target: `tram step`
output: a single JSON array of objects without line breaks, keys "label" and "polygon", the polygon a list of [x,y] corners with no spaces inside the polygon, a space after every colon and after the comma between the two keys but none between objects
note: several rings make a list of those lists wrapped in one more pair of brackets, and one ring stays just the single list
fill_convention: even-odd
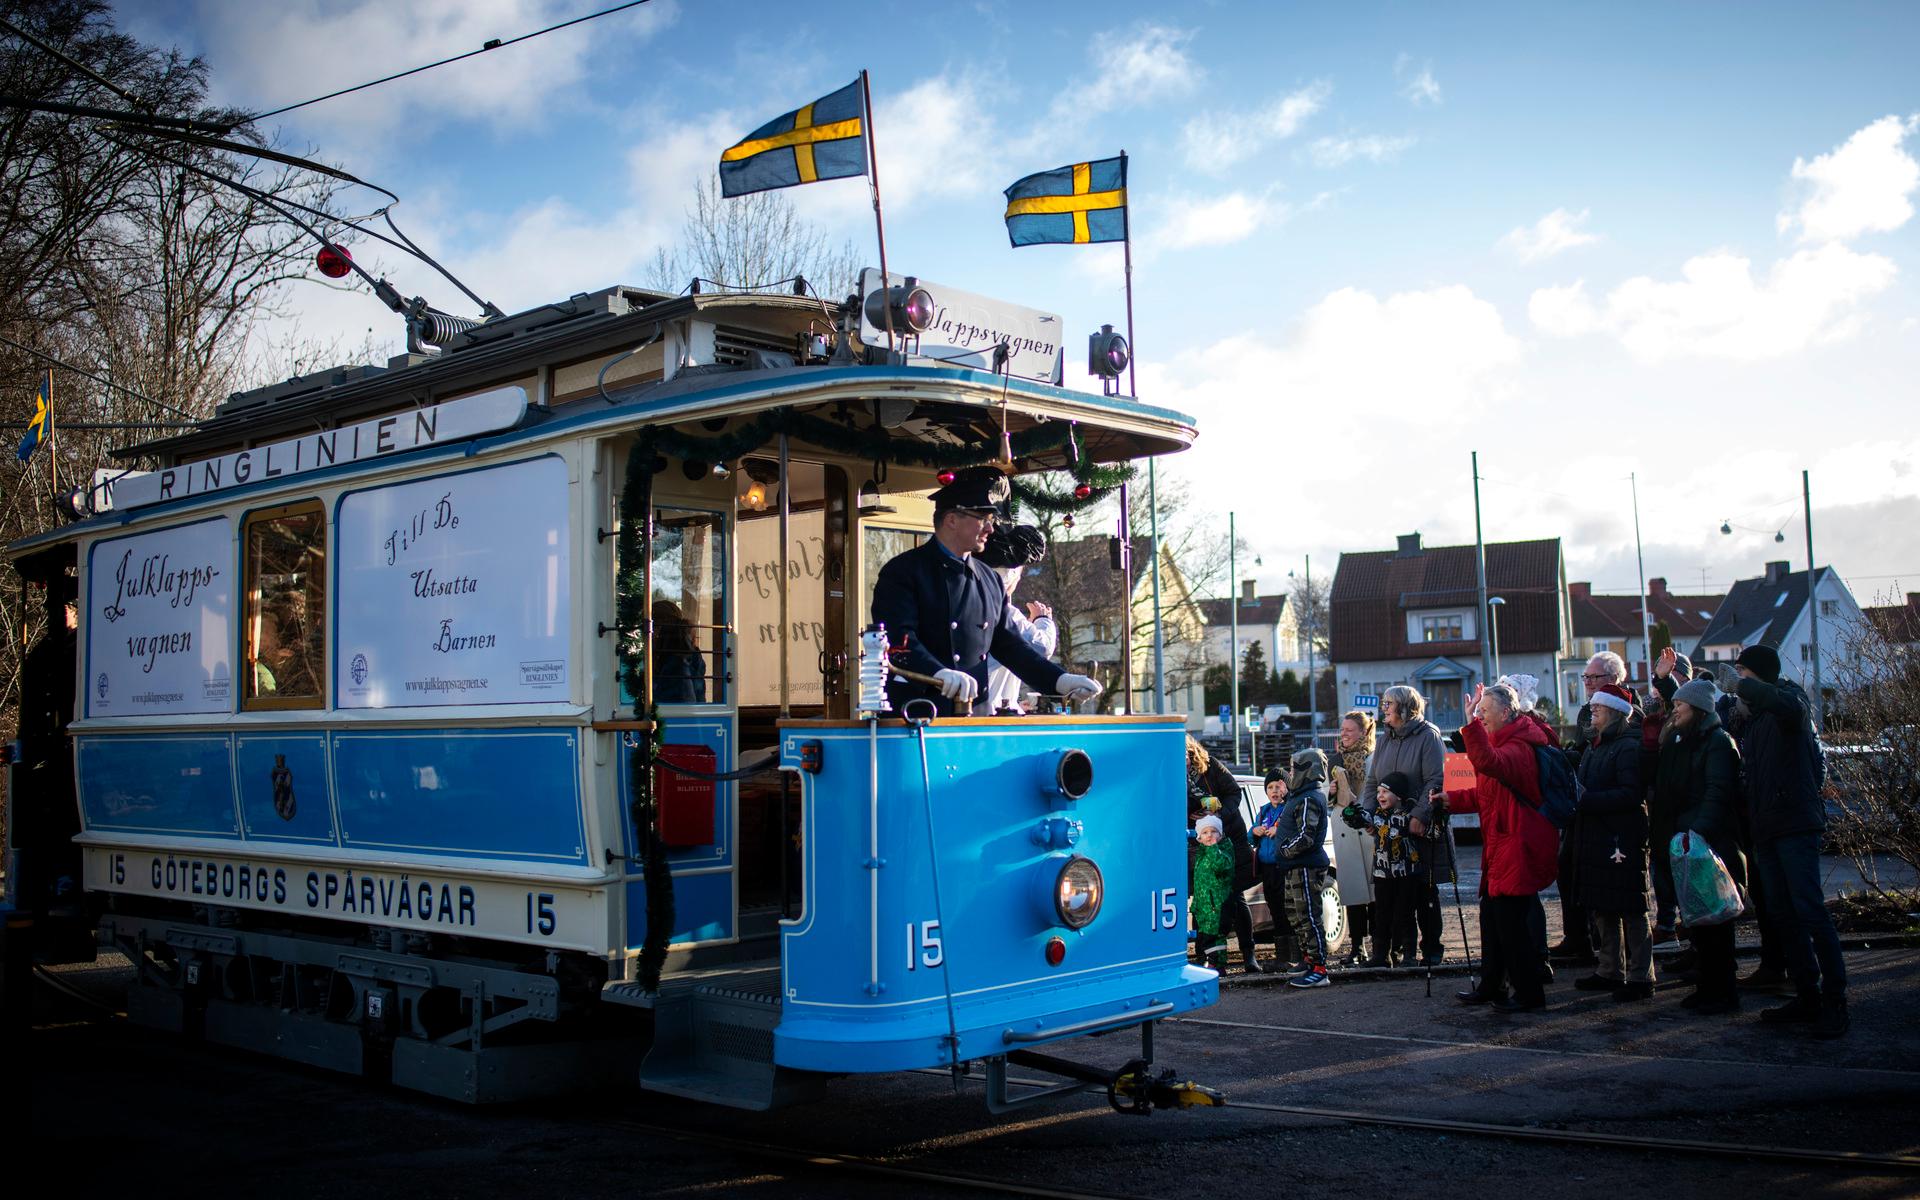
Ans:
[{"label": "tram step", "polygon": [[712,980],[664,990],[655,1000],[655,1039],[640,1072],[642,1089],[753,1110],[766,1110],[807,1098],[822,1080],[818,1075],[781,1069],[773,1063],[774,1030],[780,1022],[779,977],[776,970],[721,972]]}]

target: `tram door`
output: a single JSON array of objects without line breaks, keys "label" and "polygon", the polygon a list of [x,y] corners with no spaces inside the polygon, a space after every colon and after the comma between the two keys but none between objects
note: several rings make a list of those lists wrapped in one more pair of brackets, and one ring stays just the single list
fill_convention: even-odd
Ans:
[{"label": "tram door", "polygon": [[[785,649],[787,712],[794,718],[850,716],[852,698],[847,636],[849,492],[846,471],[830,465],[789,461],[789,531],[784,562],[788,585]],[[780,520],[780,466],[773,458],[743,458],[736,473],[736,656],[741,748],[748,753],[777,746],[781,711]],[[798,792],[784,776],[764,775],[742,782],[740,797],[740,902],[743,911],[787,909],[799,889]]]}]

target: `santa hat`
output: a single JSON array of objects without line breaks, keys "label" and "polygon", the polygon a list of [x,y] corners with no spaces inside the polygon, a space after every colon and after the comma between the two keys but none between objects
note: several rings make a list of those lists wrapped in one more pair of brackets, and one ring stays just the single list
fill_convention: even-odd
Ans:
[{"label": "santa hat", "polygon": [[1634,707],[1632,696],[1622,686],[1615,684],[1606,684],[1595,690],[1590,700],[1594,705],[1610,708],[1622,714],[1632,714]]}]

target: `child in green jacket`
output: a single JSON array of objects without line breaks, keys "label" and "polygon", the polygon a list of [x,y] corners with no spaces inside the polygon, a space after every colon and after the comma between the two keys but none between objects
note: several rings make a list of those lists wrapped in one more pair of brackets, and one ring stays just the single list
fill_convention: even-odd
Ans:
[{"label": "child in green jacket", "polygon": [[1192,913],[1196,934],[1196,948],[1203,964],[1219,967],[1219,961],[1209,962],[1209,955],[1224,955],[1225,945],[1219,938],[1222,907],[1232,890],[1234,865],[1232,850],[1225,842],[1224,824],[1218,816],[1209,815],[1201,818],[1195,823],[1195,836],[1201,847],[1194,864]]}]

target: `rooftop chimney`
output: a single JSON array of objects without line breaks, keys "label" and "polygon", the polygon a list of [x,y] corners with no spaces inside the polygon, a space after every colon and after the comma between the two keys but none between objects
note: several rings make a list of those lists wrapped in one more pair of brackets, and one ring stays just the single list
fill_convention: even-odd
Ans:
[{"label": "rooftop chimney", "polygon": [[1663,577],[1654,577],[1648,581],[1648,592],[1650,597],[1657,598],[1664,598],[1668,595],[1667,580]]},{"label": "rooftop chimney", "polygon": [[1415,531],[1414,533],[1398,536],[1398,542],[1397,557],[1403,557],[1419,556],[1422,552],[1421,534]]},{"label": "rooftop chimney", "polygon": [[1255,594],[1256,581],[1252,579],[1243,579],[1240,600],[1243,605],[1253,605],[1257,603],[1257,598]]},{"label": "rooftop chimney", "polygon": [[1769,584],[1777,584],[1784,580],[1791,572],[1791,564],[1787,561],[1774,561],[1766,564],[1765,580]]},{"label": "rooftop chimney", "polygon": [[1590,600],[1591,592],[1591,584],[1589,580],[1580,582],[1571,582],[1567,585],[1570,599],[1578,601]]}]

